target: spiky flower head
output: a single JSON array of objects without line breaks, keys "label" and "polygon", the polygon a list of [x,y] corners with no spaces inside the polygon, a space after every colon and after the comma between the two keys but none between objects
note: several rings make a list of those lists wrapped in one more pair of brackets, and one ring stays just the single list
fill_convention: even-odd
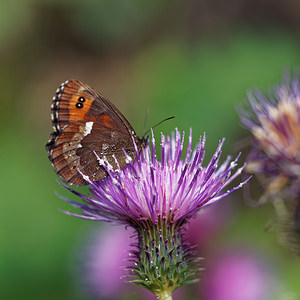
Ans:
[{"label": "spiky flower head", "polygon": [[288,184],[290,185],[296,183],[294,187],[298,186],[298,182],[300,177],[300,85],[298,77],[291,79],[285,78],[283,83],[274,87],[270,96],[266,96],[258,90],[248,92],[248,99],[251,107],[251,111],[244,111],[241,118],[242,121],[251,132],[255,140],[254,146],[247,160],[248,161],[246,169],[249,173],[271,175],[268,190],[272,189],[272,193],[276,192],[284,187]]},{"label": "spiky flower head", "polygon": [[[137,161],[133,163],[131,158],[127,155],[128,164],[125,168],[114,170],[105,159],[99,161],[107,171],[108,177],[104,180],[97,182],[90,182],[90,193],[87,197],[65,186],[69,190],[83,199],[83,203],[66,200],[81,210],[82,214],[68,213],[86,219],[100,221],[115,222],[131,226],[137,231],[138,247],[133,253],[134,265],[130,268],[133,282],[150,290],[161,299],[170,299],[165,295],[170,295],[175,289],[184,284],[191,283],[195,277],[196,272],[194,260],[190,258],[191,254],[182,241],[180,227],[198,212],[201,208],[211,204],[225,197],[242,186],[244,182],[231,189],[224,191],[225,187],[242,172],[242,167],[232,174],[232,170],[237,166],[238,156],[233,162],[229,156],[219,168],[218,165],[224,140],[220,141],[217,149],[207,166],[203,166],[205,142],[205,135],[192,152],[192,132],[190,131],[186,154],[183,159],[184,136],[176,128],[176,133],[166,137],[161,133],[161,160],[157,160],[157,152],[154,136],[152,132],[152,143],[144,149],[140,155],[136,148]],[[84,178],[89,181],[88,177]]]},{"label": "spiky flower head", "polygon": [[248,98],[251,109],[243,111],[241,119],[244,124],[251,132],[254,138],[254,142],[247,159],[247,166],[245,169],[248,173],[255,174],[265,189],[265,190],[258,203],[261,204],[271,200],[277,213],[279,229],[279,241],[300,254],[299,242],[300,238],[299,234],[300,230],[300,165],[300,84],[299,79],[296,75],[292,78],[286,75],[282,83],[274,87],[268,96],[257,90],[248,93]]}]

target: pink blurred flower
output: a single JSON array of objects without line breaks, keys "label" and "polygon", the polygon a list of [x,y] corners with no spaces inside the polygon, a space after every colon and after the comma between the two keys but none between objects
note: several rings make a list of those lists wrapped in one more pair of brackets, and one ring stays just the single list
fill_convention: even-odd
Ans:
[{"label": "pink blurred flower", "polygon": [[191,245],[195,245],[201,254],[207,248],[222,229],[228,220],[230,213],[231,208],[227,201],[226,203],[219,202],[212,206],[207,207],[199,211],[196,217],[190,220],[190,221],[186,227],[186,236]]},{"label": "pink blurred flower", "polygon": [[201,286],[204,300],[264,300],[273,299],[274,294],[275,276],[266,262],[258,255],[248,249],[244,250],[236,250],[224,252],[211,260],[208,264],[206,273]]},{"label": "pink blurred flower", "polygon": [[[83,262],[79,275],[83,284],[83,289],[95,299],[104,299],[108,300],[117,299],[129,299],[130,294],[135,299],[155,300],[156,298],[151,292],[140,287],[134,286],[127,282],[122,277],[126,275],[125,267],[129,264],[128,260],[131,247],[133,241],[131,238],[135,235],[134,230],[130,227],[106,225],[108,226],[102,226],[93,231],[89,238],[86,249],[81,251],[80,258]],[[174,295],[174,299],[180,300],[180,288],[179,291],[175,291]]]},{"label": "pink blurred flower", "polygon": [[120,267],[124,265],[124,260],[128,259],[129,243],[130,236],[134,233],[132,229],[128,228],[128,230],[118,227],[109,227],[107,226],[93,233],[92,242],[88,246],[84,254],[84,280],[90,293],[100,299],[112,299],[121,295],[123,291],[127,289],[127,285],[124,281],[120,279],[124,274],[124,270]]}]

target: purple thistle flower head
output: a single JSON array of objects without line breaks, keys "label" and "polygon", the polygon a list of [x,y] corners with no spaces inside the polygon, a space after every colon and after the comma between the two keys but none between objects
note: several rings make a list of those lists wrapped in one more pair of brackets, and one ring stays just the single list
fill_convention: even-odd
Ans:
[{"label": "purple thistle flower head", "polygon": [[224,192],[225,187],[240,174],[243,168],[238,169],[233,175],[232,171],[236,166],[239,155],[234,161],[229,156],[222,165],[218,167],[224,140],[220,141],[217,149],[207,166],[203,166],[205,142],[205,135],[199,142],[196,148],[192,151],[192,134],[190,130],[186,154],[183,159],[184,136],[176,129],[175,133],[166,137],[161,133],[161,160],[157,160],[157,152],[154,136],[152,131],[152,142],[139,153],[136,146],[136,163],[125,153],[128,164],[125,168],[114,169],[107,160],[98,158],[99,162],[108,173],[108,177],[102,181],[92,182],[83,173],[84,179],[90,183],[90,194],[86,196],[79,193],[66,186],[70,191],[82,198],[83,204],[63,198],[80,209],[82,214],[67,213],[68,214],[90,220],[114,222],[131,226],[136,230],[137,243],[134,245],[135,249],[131,253],[132,266],[127,269],[132,282],[149,290],[160,299],[171,299],[171,295],[178,287],[195,282],[199,262],[190,248],[183,239],[181,233],[181,226],[185,223],[203,207],[207,206],[225,197],[242,186],[246,181]]},{"label": "purple thistle flower head", "polygon": [[[286,75],[282,83],[274,87],[269,98],[258,91],[249,92],[248,98],[251,109],[250,111],[244,111],[241,119],[244,124],[251,132],[255,140],[255,142],[248,156],[247,161],[246,172],[258,175],[258,179],[265,189],[264,193],[259,199],[258,204],[262,204],[268,200],[272,203],[275,209],[277,217],[277,233],[279,242],[298,255],[300,255],[299,233],[300,225],[299,221],[300,201],[300,140],[300,82],[298,76],[291,77]],[[247,196],[251,196],[249,192]]]},{"label": "purple thistle flower head", "polygon": [[203,166],[205,142],[205,134],[196,147],[192,152],[192,130],[190,133],[185,158],[182,159],[184,140],[184,132],[182,137],[177,128],[175,134],[166,137],[161,133],[161,161],[157,160],[157,151],[152,131],[152,143],[143,150],[140,155],[136,149],[137,162],[133,163],[131,158],[127,156],[128,164],[125,168],[114,170],[107,161],[98,159],[106,170],[109,176],[104,180],[97,182],[90,182],[90,194],[85,196],[65,186],[69,190],[83,199],[84,203],[79,203],[66,199],[70,203],[82,210],[82,215],[72,213],[68,214],[91,220],[115,222],[133,226],[145,222],[156,224],[163,222],[178,224],[182,224],[191,217],[195,215],[200,208],[207,206],[225,197],[242,186],[246,181],[227,191],[223,191],[226,186],[241,173],[242,167],[232,174],[232,170],[237,166],[238,156],[233,162],[229,156],[219,168],[218,164],[224,139],[220,141],[217,149],[207,166]]},{"label": "purple thistle flower head", "polygon": [[269,98],[257,90],[248,92],[248,98],[251,109],[242,113],[241,119],[243,123],[251,132],[256,142],[251,151],[248,157],[246,170],[250,173],[268,175],[272,176],[271,182],[267,188],[268,190],[272,189],[273,194],[280,190],[287,185],[293,185],[289,189],[289,193],[299,192],[298,184],[293,184],[298,181],[300,177],[300,83],[298,77],[290,78],[286,76],[283,83],[274,87]]}]

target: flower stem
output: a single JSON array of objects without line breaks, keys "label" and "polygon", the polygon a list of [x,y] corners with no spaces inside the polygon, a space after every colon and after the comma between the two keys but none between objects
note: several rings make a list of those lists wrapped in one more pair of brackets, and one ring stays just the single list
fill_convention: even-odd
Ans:
[{"label": "flower stem", "polygon": [[157,299],[160,300],[173,300],[172,294],[167,291],[163,291],[160,295],[157,296]]},{"label": "flower stem", "polygon": [[293,253],[300,256],[300,240],[298,219],[297,215],[298,203],[299,200],[289,201],[283,200],[277,197],[272,202],[276,212],[277,216],[277,232],[278,242],[285,247],[286,247]]}]

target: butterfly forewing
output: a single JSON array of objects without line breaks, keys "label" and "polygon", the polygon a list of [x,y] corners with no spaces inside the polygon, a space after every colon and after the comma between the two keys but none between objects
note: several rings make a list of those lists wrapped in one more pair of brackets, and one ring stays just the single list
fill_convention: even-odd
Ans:
[{"label": "butterfly forewing", "polygon": [[64,181],[71,184],[82,185],[87,184],[85,178],[88,178],[92,182],[100,180],[106,177],[107,173],[99,161],[105,159],[116,169],[119,165],[122,169],[126,164],[126,157],[122,149],[134,160],[136,160],[135,149],[132,139],[133,137],[139,150],[146,144],[146,139],[138,137],[130,124],[115,106],[108,100],[89,86],[76,80],[69,80],[61,85],[54,97],[51,109],[54,132],[51,134],[50,139],[46,146],[51,161],[55,170]]}]

